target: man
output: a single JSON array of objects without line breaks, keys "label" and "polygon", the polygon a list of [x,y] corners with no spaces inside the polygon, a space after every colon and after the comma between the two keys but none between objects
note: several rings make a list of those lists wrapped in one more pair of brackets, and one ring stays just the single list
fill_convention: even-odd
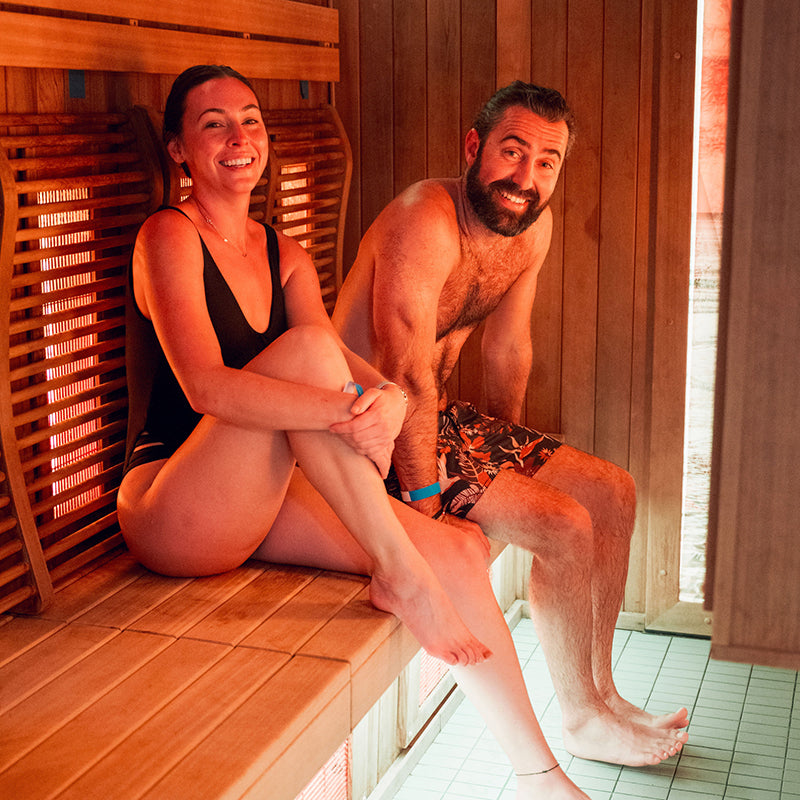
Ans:
[{"label": "man", "polygon": [[[404,501],[430,516],[455,514],[479,524],[486,535],[524,547],[535,554],[530,581],[531,611],[562,708],[564,744],[573,755],[634,766],[672,756],[686,740],[686,709],[656,718],[627,702],[618,693],[611,674],[612,636],[623,596],[635,510],[635,487],[630,475],[618,467],[518,425],[532,360],[530,321],[538,274],[550,244],[553,215],[547,205],[574,137],[574,118],[560,93],[518,81],[499,91],[483,108],[465,140],[466,171],[459,179],[423,180],[404,191],[387,206],[366,233],[337,303],[333,320],[347,344],[408,392],[409,410],[392,458]],[[482,348],[483,386],[489,418],[464,403],[446,404],[445,383],[469,334],[485,320]]]}]

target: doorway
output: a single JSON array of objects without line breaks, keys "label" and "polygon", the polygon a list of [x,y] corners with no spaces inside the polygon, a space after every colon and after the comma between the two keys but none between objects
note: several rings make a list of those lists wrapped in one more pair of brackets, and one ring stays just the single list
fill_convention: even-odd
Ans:
[{"label": "doorway", "polygon": [[685,445],[680,568],[680,601],[702,604],[704,594],[716,359],[724,183],[730,19],[732,0],[705,0],[699,7],[698,70],[695,137],[695,188],[693,202],[693,232],[687,365]]}]

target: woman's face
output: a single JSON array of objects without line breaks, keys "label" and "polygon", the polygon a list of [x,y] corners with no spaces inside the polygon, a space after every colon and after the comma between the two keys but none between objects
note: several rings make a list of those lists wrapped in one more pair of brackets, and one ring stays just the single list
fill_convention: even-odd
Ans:
[{"label": "woman's face", "polygon": [[269,139],[255,94],[243,83],[234,77],[223,77],[210,80],[193,88],[186,96],[181,133],[167,145],[172,158],[178,163],[186,162],[194,185],[230,191],[251,191],[266,167],[269,149]]}]

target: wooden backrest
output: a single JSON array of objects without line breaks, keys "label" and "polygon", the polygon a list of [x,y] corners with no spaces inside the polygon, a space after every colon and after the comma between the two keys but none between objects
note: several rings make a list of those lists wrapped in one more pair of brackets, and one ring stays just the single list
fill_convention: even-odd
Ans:
[{"label": "wooden backrest", "polygon": [[331,105],[314,109],[267,111],[265,118],[271,141],[267,204],[269,221],[274,228],[294,237],[307,249],[316,267],[326,308],[331,313],[343,279],[343,249],[344,223],[352,171],[352,155],[348,139],[336,110]]},{"label": "wooden backrest", "polygon": [[137,130],[146,120],[123,114],[43,115],[0,115],[0,175],[3,193],[0,250],[0,325],[4,330],[0,338],[0,432],[6,482],[11,500],[2,510],[7,514],[0,540],[0,593],[15,599],[20,592],[45,603],[54,581],[119,543],[114,504],[124,450],[127,408],[124,342],[125,289],[127,265],[137,228],[163,197],[162,174],[149,144],[151,137]]},{"label": "wooden backrest", "polygon": [[[48,603],[55,583],[122,543],[114,509],[126,443],[128,410],[125,341],[126,272],[135,235],[143,219],[164,202],[175,202],[189,191],[188,181],[165,155],[156,132],[158,115],[139,107],[128,114],[42,115],[0,115],[0,181],[2,185],[2,223],[0,243],[0,328],[0,339],[0,611],[19,606],[32,610]],[[349,143],[334,108],[328,106],[315,109],[268,111],[266,116],[272,144],[268,169],[251,197],[251,215],[297,238],[309,251],[318,271],[326,306],[331,310],[342,278],[342,238],[352,164]]]}]

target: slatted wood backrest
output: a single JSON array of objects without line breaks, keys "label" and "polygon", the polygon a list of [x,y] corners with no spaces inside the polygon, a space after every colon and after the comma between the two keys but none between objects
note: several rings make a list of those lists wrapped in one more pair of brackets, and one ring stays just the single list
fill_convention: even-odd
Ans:
[{"label": "slatted wood backrest", "polygon": [[[176,202],[190,186],[157,142],[158,115],[139,107],[129,115],[0,115],[0,177],[2,184],[2,239],[0,243],[0,324],[8,335],[0,337],[0,551],[0,611],[26,604],[33,610],[49,601],[53,584],[121,542],[114,508],[125,448],[127,414],[124,333],[127,264],[138,226],[162,201]],[[342,278],[342,239],[352,164],[349,142],[333,106],[312,109],[270,111],[265,114],[272,144],[269,168],[251,196],[251,215],[298,239],[307,248],[317,268],[327,309],[332,310]]]},{"label": "slatted wood backrest", "polygon": [[331,106],[304,110],[278,110],[265,112],[265,118],[271,141],[268,206],[272,226],[300,241],[309,253],[317,269],[326,308],[331,312],[343,279],[343,243],[345,218],[352,171],[352,155],[348,139],[336,110]]},{"label": "slatted wood backrest", "polygon": [[125,373],[124,328],[126,269],[136,231],[145,217],[162,201],[163,179],[141,115],[0,115],[0,176],[2,180],[2,241],[0,251],[0,324],[8,335],[0,336],[0,430],[5,481],[0,487],[14,499],[0,507],[0,609],[8,609],[29,595],[32,605],[47,601],[53,582],[119,543],[115,503],[125,445],[127,402]]}]

